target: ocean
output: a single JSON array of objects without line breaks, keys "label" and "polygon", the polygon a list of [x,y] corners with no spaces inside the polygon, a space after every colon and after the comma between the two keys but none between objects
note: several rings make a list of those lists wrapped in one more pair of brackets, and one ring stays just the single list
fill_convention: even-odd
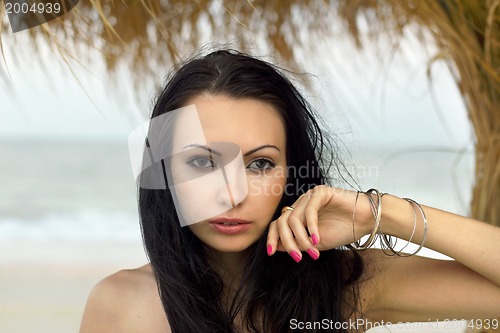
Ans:
[{"label": "ocean", "polygon": [[0,194],[0,242],[11,240],[36,240],[41,241],[60,240],[85,241],[113,239],[117,241],[133,239],[140,235],[135,197],[136,189],[130,166],[127,144],[115,142],[44,140],[24,140],[0,140],[0,177],[1,181]]}]

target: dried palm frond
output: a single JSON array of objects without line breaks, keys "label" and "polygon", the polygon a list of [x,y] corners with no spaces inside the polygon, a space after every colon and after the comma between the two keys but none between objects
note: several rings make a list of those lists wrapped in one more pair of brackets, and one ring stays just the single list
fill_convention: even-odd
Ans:
[{"label": "dried palm frond", "polygon": [[433,0],[413,1],[386,0],[382,1],[339,1],[338,12],[345,22],[353,39],[362,47],[361,36],[358,26],[358,18],[362,16],[375,21],[371,23],[384,29],[371,31],[374,38],[381,37],[381,31],[396,39],[402,37],[406,27],[412,25],[431,33],[433,38],[439,49],[439,57],[448,64],[465,102],[470,120],[475,130],[476,170],[476,181],[473,192],[471,212],[474,217],[500,226],[500,7],[499,0],[479,1],[458,0],[452,1],[437,1]]}]

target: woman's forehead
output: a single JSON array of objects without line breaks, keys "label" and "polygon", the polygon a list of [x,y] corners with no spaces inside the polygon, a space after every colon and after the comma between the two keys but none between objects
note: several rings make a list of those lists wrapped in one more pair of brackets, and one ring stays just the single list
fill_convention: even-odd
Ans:
[{"label": "woman's forehead", "polygon": [[[230,142],[240,145],[242,149],[246,146],[258,144],[271,144],[284,149],[285,139],[285,129],[280,115],[276,109],[270,104],[254,99],[235,99],[224,96],[203,95],[190,100],[189,102],[195,105],[206,142]],[[186,137],[182,128],[177,128],[176,132],[182,136]],[[186,126],[190,127],[189,122],[181,122],[182,127]],[[186,132],[191,132],[190,128],[186,128]]]}]

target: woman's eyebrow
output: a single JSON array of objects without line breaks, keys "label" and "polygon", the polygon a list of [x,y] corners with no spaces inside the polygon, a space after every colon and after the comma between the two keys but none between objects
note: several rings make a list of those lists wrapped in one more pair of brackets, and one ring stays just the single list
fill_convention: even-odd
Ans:
[{"label": "woman's eyebrow", "polygon": [[208,147],[208,146],[196,144],[190,144],[185,146],[184,145],[183,149],[191,147],[195,147],[203,149],[208,151],[209,152],[219,156],[223,155],[217,151],[214,150]]},{"label": "woman's eyebrow", "polygon": [[244,154],[244,156],[247,156],[252,154],[262,149],[267,148],[274,148],[281,152],[279,148],[274,145],[270,145],[269,144],[265,145],[262,145],[251,150]]}]

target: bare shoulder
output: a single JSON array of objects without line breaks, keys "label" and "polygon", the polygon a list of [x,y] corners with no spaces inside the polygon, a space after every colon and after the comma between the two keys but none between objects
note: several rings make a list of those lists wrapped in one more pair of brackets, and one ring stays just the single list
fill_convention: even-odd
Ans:
[{"label": "bare shoulder", "polygon": [[156,282],[149,264],[136,269],[122,270],[105,278],[95,285],[89,296],[81,324],[80,333],[92,333],[96,332],[109,333],[118,332],[122,333],[133,332],[170,332],[159,296]]}]

